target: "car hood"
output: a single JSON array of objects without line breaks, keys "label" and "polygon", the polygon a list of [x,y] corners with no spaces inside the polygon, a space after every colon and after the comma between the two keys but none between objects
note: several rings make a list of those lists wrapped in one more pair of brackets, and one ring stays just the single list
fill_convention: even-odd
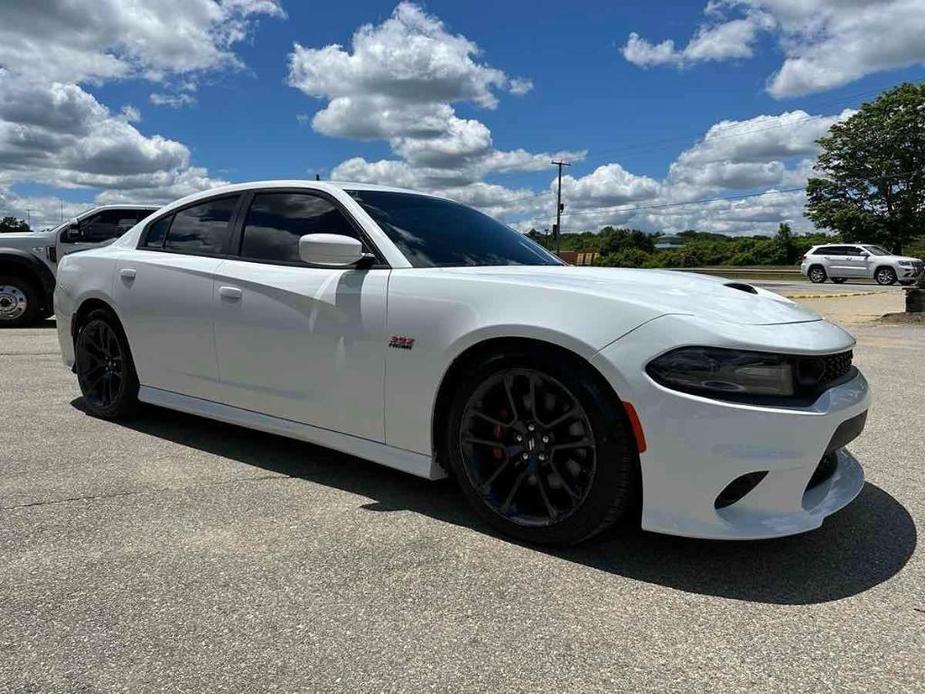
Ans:
[{"label": "car hood", "polygon": [[32,232],[17,232],[0,234],[0,247],[4,246],[29,247],[32,245],[46,243],[48,239],[48,232],[34,231]]},{"label": "car hood", "polygon": [[710,276],[677,271],[563,266],[506,266],[488,267],[444,268],[439,273],[484,281],[534,286],[538,290],[537,299],[542,302],[542,290],[564,291],[608,298],[649,308],[654,315],[673,314],[687,314],[711,320],[744,325],[767,325],[808,322],[821,320],[819,315],[786,298],[743,282]]}]

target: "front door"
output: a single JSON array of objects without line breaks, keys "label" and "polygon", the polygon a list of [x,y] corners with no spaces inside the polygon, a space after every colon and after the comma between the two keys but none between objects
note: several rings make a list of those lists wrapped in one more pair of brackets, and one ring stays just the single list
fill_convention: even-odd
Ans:
[{"label": "front door", "polygon": [[105,209],[81,220],[74,226],[69,226],[59,232],[56,244],[56,250],[58,259],[69,253],[109,244],[151,213],[150,210]]},{"label": "front door", "polygon": [[362,237],[344,213],[329,199],[304,192],[262,192],[255,195],[244,220],[240,242],[240,260],[224,260],[215,271],[214,292],[215,338],[222,392],[220,401],[234,406],[380,442],[384,441],[384,382],[388,269],[332,269],[307,266],[298,259],[298,239],[309,233],[334,233]]}]

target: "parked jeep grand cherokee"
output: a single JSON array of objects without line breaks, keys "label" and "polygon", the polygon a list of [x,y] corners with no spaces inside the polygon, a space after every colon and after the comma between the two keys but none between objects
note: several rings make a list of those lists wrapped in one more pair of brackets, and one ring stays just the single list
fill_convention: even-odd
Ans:
[{"label": "parked jeep grand cherokee", "polygon": [[149,205],[105,205],[92,208],[52,229],[38,232],[0,234],[0,327],[14,327],[26,325],[50,316],[52,312],[57,262],[60,257],[69,253],[108,244],[159,208]]},{"label": "parked jeep grand cherokee", "polygon": [[876,245],[866,244],[846,244],[844,245],[821,245],[812,247],[802,258],[801,273],[815,283],[821,283],[829,279],[836,283],[842,283],[849,279],[873,279],[880,285],[891,285],[898,281],[902,284],[912,284],[923,269],[923,260],[916,258],[896,255]]}]

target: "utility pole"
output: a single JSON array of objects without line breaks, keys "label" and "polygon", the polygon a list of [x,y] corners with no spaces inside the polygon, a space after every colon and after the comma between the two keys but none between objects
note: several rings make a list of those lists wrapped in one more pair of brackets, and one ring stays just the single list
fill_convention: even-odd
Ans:
[{"label": "utility pole", "polygon": [[557,196],[556,223],[554,227],[554,236],[556,243],[556,254],[558,255],[560,251],[561,218],[561,214],[563,207],[561,200],[561,192],[562,172],[563,166],[570,166],[570,163],[562,161],[552,161],[551,164],[558,166],[558,185]]}]

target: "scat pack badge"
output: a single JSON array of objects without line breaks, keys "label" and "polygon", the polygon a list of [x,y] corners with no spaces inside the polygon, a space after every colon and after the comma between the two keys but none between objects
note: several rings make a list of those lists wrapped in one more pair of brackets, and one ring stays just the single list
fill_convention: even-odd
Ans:
[{"label": "scat pack badge", "polygon": [[414,347],[415,339],[407,336],[391,336],[388,347],[397,349],[410,350]]}]

